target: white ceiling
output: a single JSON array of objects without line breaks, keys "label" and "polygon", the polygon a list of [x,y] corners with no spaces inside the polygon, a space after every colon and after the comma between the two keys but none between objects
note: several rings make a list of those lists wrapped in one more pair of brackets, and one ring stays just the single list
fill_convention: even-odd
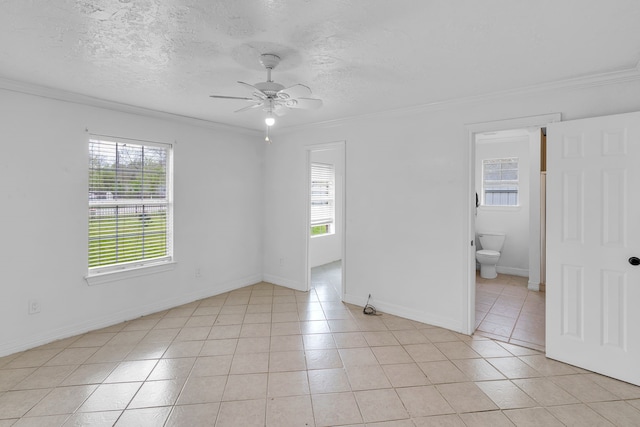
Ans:
[{"label": "white ceiling", "polygon": [[186,0],[0,0],[0,77],[150,109],[248,128],[263,129],[263,113],[257,110],[234,114],[247,101],[211,99],[210,94],[244,96],[248,94],[236,81],[263,82],[267,74],[257,60],[260,53],[276,53],[283,59],[273,73],[273,79],[286,86],[303,82],[325,103],[321,110],[307,111],[297,110],[279,120],[276,126],[282,127],[327,121],[382,111],[486,94],[592,75],[636,68],[640,59],[640,0],[631,0]]}]

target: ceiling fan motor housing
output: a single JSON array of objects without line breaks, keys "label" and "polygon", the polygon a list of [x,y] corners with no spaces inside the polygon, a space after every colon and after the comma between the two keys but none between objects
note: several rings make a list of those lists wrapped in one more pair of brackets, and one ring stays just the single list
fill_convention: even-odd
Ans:
[{"label": "ceiling fan motor housing", "polygon": [[271,81],[261,82],[254,84],[254,88],[255,87],[264,93],[269,97],[275,97],[278,92],[284,88],[284,86],[278,83]]}]

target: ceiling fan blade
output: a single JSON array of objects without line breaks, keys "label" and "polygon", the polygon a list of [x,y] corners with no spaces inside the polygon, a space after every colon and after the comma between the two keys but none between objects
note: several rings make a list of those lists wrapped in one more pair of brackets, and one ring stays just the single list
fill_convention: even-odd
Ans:
[{"label": "ceiling fan blade", "polygon": [[299,98],[295,99],[287,100],[286,105],[288,108],[305,109],[316,109],[320,108],[323,104],[322,100],[318,99],[308,98]]},{"label": "ceiling fan blade", "polygon": [[263,104],[262,102],[258,102],[254,104],[247,106],[235,111],[237,114],[237,112],[241,112],[261,107]]},{"label": "ceiling fan blade", "polygon": [[308,96],[312,93],[310,88],[304,85],[300,84],[295,85],[281,90],[277,93],[277,97],[281,99],[295,99]]},{"label": "ceiling fan blade", "polygon": [[210,95],[210,97],[215,98],[226,99],[230,99],[247,100],[253,100],[253,98],[241,97],[230,96],[214,95]]},{"label": "ceiling fan blade", "polygon": [[255,97],[257,97],[261,99],[266,99],[267,97],[260,89],[253,85],[240,81],[237,82],[247,89],[249,89]]}]

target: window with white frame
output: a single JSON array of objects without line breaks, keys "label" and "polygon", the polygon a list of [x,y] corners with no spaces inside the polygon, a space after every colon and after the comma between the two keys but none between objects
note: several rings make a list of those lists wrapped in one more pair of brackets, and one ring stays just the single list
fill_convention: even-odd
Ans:
[{"label": "window with white frame", "polygon": [[483,205],[488,206],[518,206],[519,202],[518,197],[519,188],[518,177],[518,158],[502,158],[500,159],[487,159],[483,160]]},{"label": "window with white frame", "polygon": [[310,225],[310,236],[316,236],[325,235],[334,233],[335,219],[335,170],[333,165],[321,163],[311,163],[311,190]]},{"label": "window with white frame", "polygon": [[173,260],[171,164],[172,146],[167,144],[93,137],[89,141],[89,188],[88,193],[89,227],[88,234],[89,240],[88,257],[89,275],[140,267]]}]

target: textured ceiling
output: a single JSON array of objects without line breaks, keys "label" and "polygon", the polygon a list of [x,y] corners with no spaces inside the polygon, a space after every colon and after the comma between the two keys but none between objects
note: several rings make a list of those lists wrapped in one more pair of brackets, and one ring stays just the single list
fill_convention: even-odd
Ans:
[{"label": "textured ceiling", "polygon": [[210,94],[244,96],[248,94],[236,81],[263,82],[267,74],[257,60],[261,52],[281,55],[282,61],[273,72],[273,79],[286,86],[303,83],[325,102],[321,110],[295,111],[279,119],[277,126],[283,127],[317,122],[495,92],[636,67],[640,58],[640,1],[636,0],[357,0],[24,0],[0,0],[0,77],[160,111],[253,129],[263,128],[262,111],[232,112],[246,105],[246,101],[211,99]]}]

